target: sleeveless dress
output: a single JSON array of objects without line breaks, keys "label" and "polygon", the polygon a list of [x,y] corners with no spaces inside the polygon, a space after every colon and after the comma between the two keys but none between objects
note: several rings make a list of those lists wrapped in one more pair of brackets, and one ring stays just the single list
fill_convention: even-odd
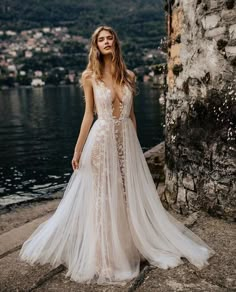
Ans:
[{"label": "sleeveless dress", "polygon": [[119,118],[113,115],[114,108],[112,100],[111,90],[101,82],[92,77],[95,106],[96,106],[97,118],[91,128],[83,148],[79,163],[79,168],[74,171],[70,178],[61,201],[53,215],[47,220],[39,225],[31,235],[23,244],[19,255],[20,259],[32,265],[36,263],[44,264],[49,263],[54,267],[64,264],[68,270],[65,276],[77,282],[104,284],[125,284],[139,274],[140,262],[144,257],[152,265],[165,269],[175,267],[183,263],[183,257],[199,269],[201,269],[209,264],[207,260],[215,253],[207,244],[165,210],[160,200],[136,133],[133,123],[129,116],[133,100],[132,92],[127,85],[123,87],[122,99],[119,105],[120,113]]}]

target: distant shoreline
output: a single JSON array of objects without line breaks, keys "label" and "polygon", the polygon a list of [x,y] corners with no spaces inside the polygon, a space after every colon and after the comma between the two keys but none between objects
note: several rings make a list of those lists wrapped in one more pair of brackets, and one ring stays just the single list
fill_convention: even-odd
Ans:
[{"label": "distant shoreline", "polygon": [[0,90],[6,90],[6,91],[8,90],[20,88],[27,89],[33,88],[32,89],[50,88],[61,87],[69,87],[71,86],[80,87],[79,84],[75,83],[77,84],[60,84],[56,85],[52,84],[48,84],[43,86],[37,86],[37,87],[29,85],[19,85],[12,87],[4,86],[0,87]]}]

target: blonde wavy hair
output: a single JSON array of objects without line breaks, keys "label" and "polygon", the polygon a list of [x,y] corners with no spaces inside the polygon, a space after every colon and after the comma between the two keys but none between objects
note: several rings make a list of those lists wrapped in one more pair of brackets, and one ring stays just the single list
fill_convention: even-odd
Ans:
[{"label": "blonde wavy hair", "polygon": [[[91,38],[89,54],[88,59],[88,63],[86,68],[82,75],[84,74],[88,76],[94,73],[96,79],[102,81],[103,71],[104,65],[103,56],[100,52],[97,43],[99,34],[103,29],[111,33],[114,39],[114,42],[112,56],[112,63],[114,75],[116,82],[121,85],[127,85],[135,95],[136,92],[135,83],[132,77],[128,72],[124,61],[122,56],[120,43],[117,34],[114,29],[108,26],[99,26],[93,33]],[[81,86],[83,86],[82,79],[81,77],[80,82]]]}]

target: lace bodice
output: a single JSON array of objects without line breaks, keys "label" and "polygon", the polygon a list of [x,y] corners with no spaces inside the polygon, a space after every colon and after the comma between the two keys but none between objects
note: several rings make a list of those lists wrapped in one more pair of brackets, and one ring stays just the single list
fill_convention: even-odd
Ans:
[{"label": "lace bodice", "polygon": [[[123,93],[121,102],[119,102],[119,106],[116,102],[116,104],[112,102],[111,90],[101,81],[97,80],[93,77],[92,79],[94,94],[94,98],[96,110],[99,119],[117,119],[121,120],[129,117],[132,104],[132,93],[128,86],[126,85],[123,86]],[[115,107],[118,105],[119,107],[119,113],[120,113],[119,117],[115,116],[114,117]]]}]

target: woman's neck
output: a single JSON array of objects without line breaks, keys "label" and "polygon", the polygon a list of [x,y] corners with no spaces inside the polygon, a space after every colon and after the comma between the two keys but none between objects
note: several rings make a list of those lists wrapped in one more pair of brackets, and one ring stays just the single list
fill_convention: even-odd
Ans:
[{"label": "woman's neck", "polygon": [[109,74],[113,75],[113,70],[112,59],[111,55],[106,55],[108,56],[104,56],[104,64],[103,73]]}]

